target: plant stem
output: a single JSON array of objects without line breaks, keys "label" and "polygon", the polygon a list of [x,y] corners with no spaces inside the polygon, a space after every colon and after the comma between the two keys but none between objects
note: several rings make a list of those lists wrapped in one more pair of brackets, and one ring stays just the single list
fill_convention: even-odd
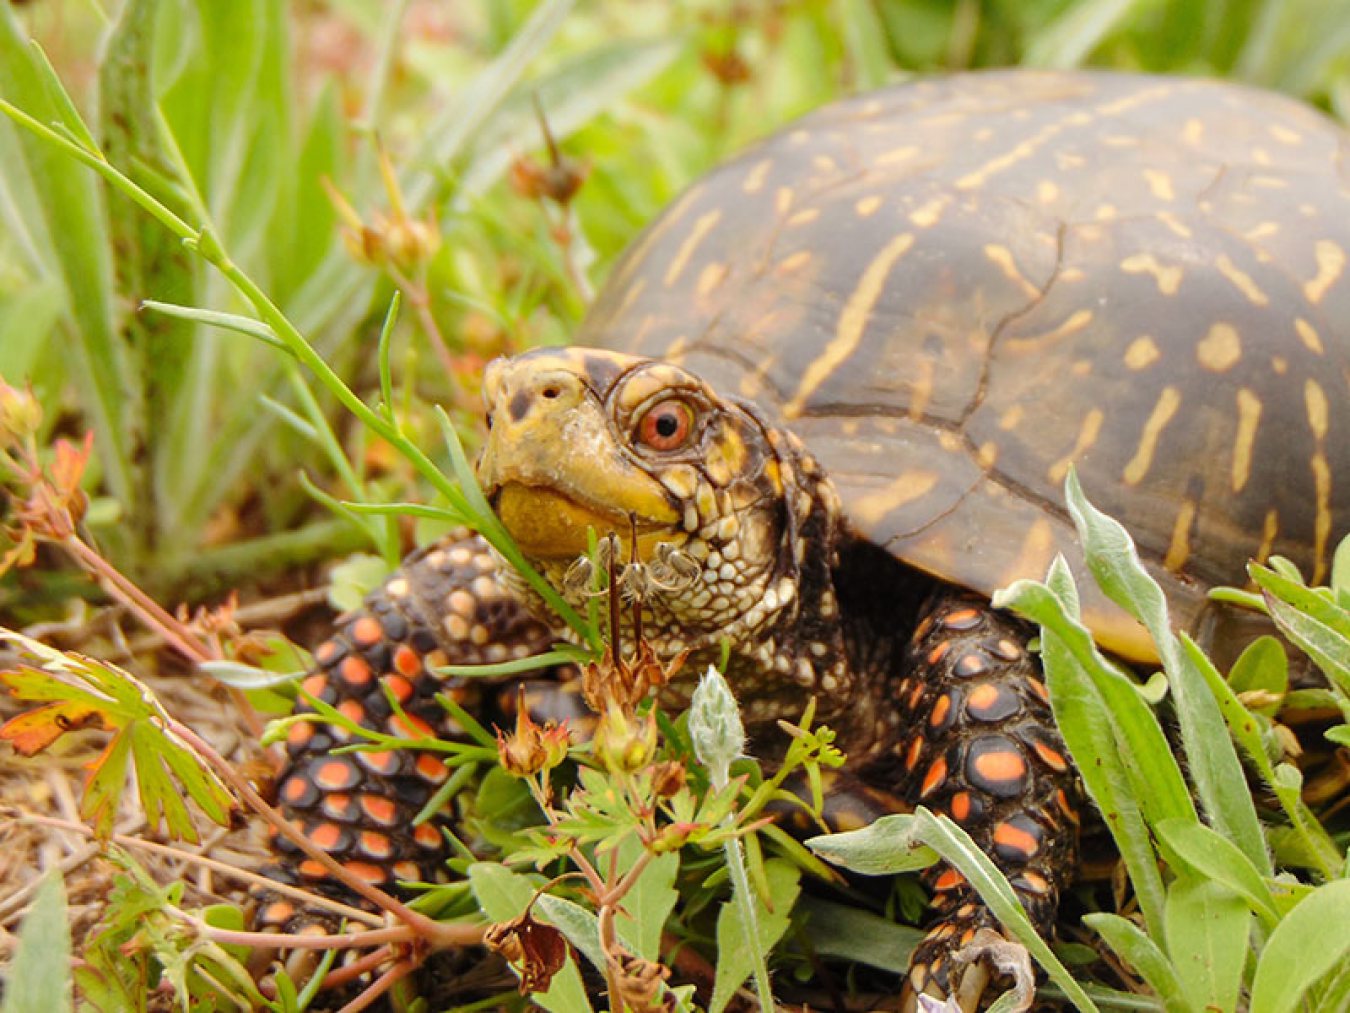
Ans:
[{"label": "plant stem", "polygon": [[77,536],[71,535],[60,543],[85,570],[103,579],[109,593],[133,610],[148,626],[156,631],[188,660],[197,663],[218,659],[219,655],[193,637],[183,625]]},{"label": "plant stem", "polygon": [[403,925],[339,934],[309,936],[284,933],[240,931],[217,928],[183,910],[169,906],[169,912],[180,919],[191,924],[205,937],[222,944],[231,944],[249,947],[274,947],[288,949],[336,949],[410,942],[417,938],[416,932],[407,925]]},{"label": "plant stem", "polygon": [[[109,839],[122,846],[192,863],[252,885],[261,886],[314,907],[323,907],[348,920],[362,922],[377,927],[385,924],[385,920],[377,914],[343,904],[330,898],[294,887],[205,856],[170,846],[124,834],[115,834]],[[49,827],[93,837],[93,829],[81,823],[32,813],[14,813],[6,809],[0,809],[6,818],[24,824]]]},{"label": "plant stem", "polygon": [[262,799],[247,781],[208,743],[191,730],[174,719],[170,719],[169,726],[174,733],[191,745],[248,804],[256,813],[343,884],[379,908],[394,915],[416,931],[418,935],[440,946],[453,947],[472,945],[481,939],[481,927],[440,923],[412,910],[392,896],[353,875],[325,851],[314,845],[305,835]]},{"label": "plant stem", "polygon": [[725,841],[723,848],[732,882],[734,899],[741,911],[747,947],[752,957],[756,991],[762,1013],[772,1013],[774,1006],[767,966],[758,944],[757,918],[754,906],[754,896],[745,865],[741,842],[737,837]]},{"label": "plant stem", "polygon": [[367,1008],[380,996],[389,990],[400,980],[415,971],[418,965],[409,961],[401,961],[387,971],[355,999],[340,1009],[337,1013],[356,1013]]}]

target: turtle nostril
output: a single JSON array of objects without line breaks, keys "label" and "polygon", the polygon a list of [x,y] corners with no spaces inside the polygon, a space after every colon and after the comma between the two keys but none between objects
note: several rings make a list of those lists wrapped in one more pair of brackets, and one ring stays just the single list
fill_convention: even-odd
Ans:
[{"label": "turtle nostril", "polygon": [[547,399],[555,399],[560,396],[561,390],[558,386],[553,385],[542,388],[541,395]]}]

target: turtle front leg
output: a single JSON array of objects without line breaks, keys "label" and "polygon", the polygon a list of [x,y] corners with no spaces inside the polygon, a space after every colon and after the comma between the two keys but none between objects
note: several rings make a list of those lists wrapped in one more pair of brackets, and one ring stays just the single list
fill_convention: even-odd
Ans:
[{"label": "turtle front leg", "polygon": [[[442,665],[496,663],[541,652],[555,639],[550,629],[535,618],[499,583],[497,563],[482,538],[462,529],[414,555],[366,600],[362,609],[344,618],[335,634],[315,650],[317,669],[302,682],[303,688],[360,725],[409,738],[428,733],[451,739],[461,734],[434,697],[448,691],[471,712],[489,705],[477,697],[494,689],[478,681],[448,681],[433,671]],[[369,883],[386,890],[398,880],[437,881],[447,852],[444,838],[432,820],[415,827],[412,821],[449,773],[435,753],[402,750],[332,754],[333,748],[353,740],[350,732],[325,722],[294,723],[287,736],[288,763],[277,780],[279,808],[317,845]],[[288,840],[272,834],[278,862],[263,871],[273,879],[321,892],[348,903],[361,903]],[[258,927],[274,931],[296,931],[329,919],[270,891],[258,891]],[[401,703],[406,720],[392,710],[386,691]],[[302,702],[296,713],[314,710]]]},{"label": "turtle front leg", "polygon": [[[979,599],[948,591],[934,598],[907,646],[897,692],[910,734],[894,751],[906,799],[945,814],[961,825],[1007,876],[1039,932],[1052,929],[1060,893],[1069,882],[1077,858],[1081,786],[1053,722],[1039,665],[1025,647],[1030,628]],[[927,873],[936,914],[930,930],[912,956],[908,984],[916,993],[949,994],[960,984],[951,976],[956,955],[973,943],[977,945],[999,926],[968,882],[955,869],[939,864]]]}]

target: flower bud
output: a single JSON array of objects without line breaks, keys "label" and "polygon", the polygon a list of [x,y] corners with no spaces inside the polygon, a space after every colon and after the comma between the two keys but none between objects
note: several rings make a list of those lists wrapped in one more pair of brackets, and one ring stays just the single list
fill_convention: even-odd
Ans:
[{"label": "flower bud", "polygon": [[744,752],[746,736],[735,699],[724,677],[710,665],[692,696],[689,715],[688,728],[695,755],[708,768],[714,787],[721,788],[728,782],[730,764]]},{"label": "flower bud", "polygon": [[672,823],[661,828],[650,841],[645,842],[646,849],[655,854],[677,851],[686,844],[694,831],[702,828],[700,824],[690,823]]},{"label": "flower bud", "polygon": [[0,447],[19,443],[35,435],[40,427],[42,419],[41,406],[29,388],[21,390],[10,386],[0,379]]},{"label": "flower bud", "polygon": [[556,766],[566,759],[570,743],[570,733],[566,726],[550,721],[541,726],[528,713],[523,686],[518,689],[515,730],[508,735],[497,729],[497,741],[500,764],[507,772],[517,777],[527,777]]},{"label": "flower bud", "polygon": [[609,769],[631,772],[639,769],[649,763],[655,753],[657,742],[657,725],[654,711],[649,711],[643,718],[628,712],[612,701],[599,719],[593,739],[595,752]]},{"label": "flower bud", "polygon": [[660,762],[651,768],[652,790],[655,796],[659,798],[670,798],[684,788],[686,783],[686,769],[683,763],[673,760]]},{"label": "flower bud", "polygon": [[669,968],[657,963],[640,958],[624,949],[608,955],[609,974],[614,982],[623,1006],[629,1007],[638,1013],[657,1013],[666,1009],[670,1006],[660,998],[664,984],[671,974]]}]

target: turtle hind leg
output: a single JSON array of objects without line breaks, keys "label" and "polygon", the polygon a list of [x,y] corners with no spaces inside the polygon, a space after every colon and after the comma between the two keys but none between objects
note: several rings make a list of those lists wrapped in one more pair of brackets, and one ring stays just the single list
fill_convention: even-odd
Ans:
[{"label": "turtle hind leg", "polygon": [[[1030,628],[979,599],[953,591],[936,595],[910,639],[896,686],[899,706],[904,710],[906,735],[893,748],[884,768],[909,801],[948,816],[963,828],[1008,878],[1039,932],[1051,932],[1060,894],[1070,881],[1077,856],[1081,787],[1054,724],[1038,662],[1025,648]],[[911,958],[908,986],[916,992],[950,994],[960,951],[986,944],[999,924],[957,870],[939,863],[925,874],[933,893],[934,922]],[[1001,973],[993,960],[981,959],[987,972]]]}]

